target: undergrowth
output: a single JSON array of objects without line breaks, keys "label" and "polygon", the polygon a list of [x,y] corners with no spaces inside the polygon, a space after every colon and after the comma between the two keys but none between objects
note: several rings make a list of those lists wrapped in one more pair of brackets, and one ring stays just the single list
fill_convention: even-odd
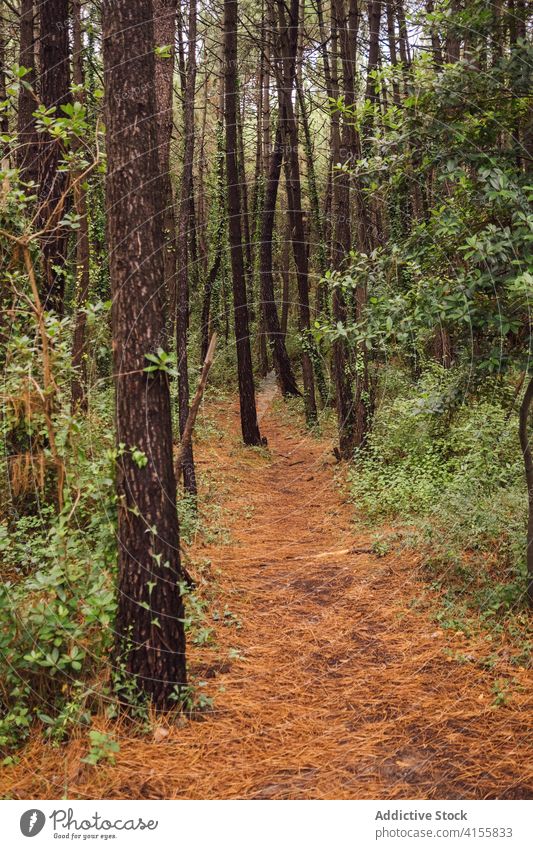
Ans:
[{"label": "undergrowth", "polygon": [[[70,323],[47,317],[49,337],[54,340],[51,366],[55,379],[53,406],[46,408],[42,388],[42,371],[35,329],[27,315],[20,316],[1,352],[4,362],[0,440],[0,747],[9,763],[12,759],[8,752],[26,739],[35,720],[41,722],[48,740],[61,743],[78,727],[90,727],[94,714],[103,712],[112,719],[125,705],[132,719],[145,721],[148,709],[133,681],[127,681],[114,657],[117,574],[115,469],[116,451],[113,432],[112,397],[108,382],[93,375],[89,403],[83,421],[70,408]],[[201,533],[217,534],[220,513],[212,479],[205,488],[206,497],[197,503],[182,495],[178,500],[182,547],[190,545]],[[190,641],[205,644],[211,640],[204,605],[190,588],[185,592],[186,628]],[[193,685],[176,694],[176,705],[188,711],[206,706],[204,695]],[[57,466],[60,462],[64,476],[63,503],[57,503]],[[198,421],[199,438],[209,438],[212,424],[206,416]],[[56,444],[56,458],[52,454],[46,416],[50,417]],[[92,345],[102,344],[95,332]],[[105,307],[96,307],[93,312],[99,315]],[[100,759],[98,752],[92,754],[94,763]]]},{"label": "undergrowth", "polygon": [[[356,457],[350,473],[351,494],[359,515],[373,526],[392,525],[394,529],[389,535],[380,534],[379,545],[389,548],[408,547],[420,555],[423,574],[442,595],[441,623],[456,629],[470,617],[499,628],[504,621],[513,631],[509,616],[522,617],[526,589],[525,538],[527,499],[521,453],[518,439],[516,390],[512,383],[496,379],[475,388],[474,396],[465,370],[443,368],[431,363],[413,385],[399,368],[390,367],[382,377],[383,390],[368,444]],[[523,643],[529,645],[528,629],[515,630]]]}]

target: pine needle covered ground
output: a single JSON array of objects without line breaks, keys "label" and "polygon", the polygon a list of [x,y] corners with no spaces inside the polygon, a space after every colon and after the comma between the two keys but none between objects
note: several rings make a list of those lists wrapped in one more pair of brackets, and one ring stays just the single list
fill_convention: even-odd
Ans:
[{"label": "pine needle covered ground", "polygon": [[129,722],[97,718],[93,728],[110,734],[121,746],[113,765],[105,759],[95,767],[87,763],[87,730],[79,729],[67,744],[52,747],[37,729],[17,762],[0,773],[0,794],[12,798],[266,798],[270,799],[327,798],[530,798],[533,794],[533,743],[527,719],[533,706],[531,671],[506,662],[504,650],[490,670],[482,661],[499,637],[480,630],[470,637],[440,628],[434,619],[439,601],[422,580],[415,557],[396,552],[378,556],[370,537],[354,530],[354,509],[344,493],[332,453],[332,439],[311,437],[279,410],[268,389],[259,400],[262,430],[268,437],[268,449],[245,449],[240,445],[237,405],[218,401],[210,410],[219,431],[201,446],[200,465],[214,471],[230,542],[204,541],[191,549],[191,569],[209,606],[205,617],[215,631],[205,644],[190,647],[190,673],[204,700],[204,710],[169,721],[153,718],[148,732]]}]

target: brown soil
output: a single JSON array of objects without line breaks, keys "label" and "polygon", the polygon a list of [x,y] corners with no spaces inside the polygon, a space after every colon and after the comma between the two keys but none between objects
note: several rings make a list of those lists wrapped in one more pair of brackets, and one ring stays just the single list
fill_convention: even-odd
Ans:
[{"label": "brown soil", "polygon": [[[101,721],[121,742],[115,765],[87,766],[81,762],[87,747],[85,735],[55,750],[37,734],[21,754],[20,764],[2,770],[0,792],[12,798],[245,798],[250,799],[343,798],[533,798],[533,739],[528,726],[532,708],[531,672],[504,664],[488,672],[479,662],[492,651],[490,633],[468,638],[440,629],[431,618],[437,603],[419,576],[414,559],[395,553],[379,558],[372,553],[371,536],[354,532],[354,511],[338,484],[344,471],[335,466],[330,440],[311,437],[284,415],[271,409],[268,387],[260,403],[262,432],[268,436],[268,452],[240,447],[236,406],[221,403],[211,408],[221,431],[200,448],[200,467],[213,473],[231,542],[194,546],[192,571],[203,575],[217,620],[215,645],[190,647],[191,674],[206,682],[205,692],[214,697],[214,707],[193,718],[156,724],[152,736],[133,735],[127,725]],[[496,678],[508,685],[509,701],[497,707],[492,689]],[[199,564],[207,557],[211,565],[201,573]]]}]

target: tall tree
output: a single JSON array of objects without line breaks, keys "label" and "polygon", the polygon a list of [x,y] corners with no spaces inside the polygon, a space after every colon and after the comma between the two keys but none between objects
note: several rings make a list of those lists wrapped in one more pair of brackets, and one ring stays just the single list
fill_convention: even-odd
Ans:
[{"label": "tall tree", "polygon": [[164,265],[164,290],[162,294],[170,307],[168,313],[169,335],[172,335],[173,323],[176,299],[176,282],[175,278],[176,266],[176,232],[175,212],[171,174],[170,157],[173,126],[173,87],[175,60],[175,45],[177,0],[153,0],[154,14],[154,35],[157,52],[155,74],[155,84],[157,115],[157,146],[162,213],[162,220],[165,236]]},{"label": "tall tree", "polygon": [[273,275],[273,231],[277,196],[283,157],[283,150],[281,126],[278,125],[274,144],[269,158],[270,162],[267,177],[265,194],[261,221],[259,267],[262,307],[273,357],[274,366],[281,393],[285,395],[295,395],[299,394],[281,327],[275,297]]},{"label": "tall tree", "polygon": [[277,81],[282,132],[283,136],[288,212],[291,223],[291,237],[298,288],[299,318],[299,327],[302,343],[302,365],[306,419],[309,425],[315,422],[317,417],[313,365],[311,355],[311,350],[313,343],[310,332],[309,279],[309,258],[303,211],[300,173],[298,127],[293,100],[296,72],[296,58],[298,43],[300,0],[291,0],[289,8],[282,0],[277,0],[274,12],[277,18],[278,36],[274,41],[276,56]]},{"label": "tall tree", "polygon": [[[352,246],[350,193],[351,189],[350,164],[358,153],[358,139],[348,113],[343,113],[342,120],[334,111],[331,128],[331,160],[333,169],[339,162],[343,168],[332,171],[332,256],[333,266],[336,271],[342,271]],[[352,455],[355,444],[355,416],[353,383],[348,344],[340,335],[333,343],[333,370],[339,437],[338,455],[347,460]],[[344,103],[349,110],[354,103],[354,79],[356,38],[359,20],[354,14],[355,3],[351,3],[352,15],[346,13],[344,0],[334,0],[332,14],[333,44],[339,46],[342,74]],[[348,308],[345,295],[340,285],[335,285],[332,294],[332,311],[335,322],[345,324],[348,316]],[[329,88],[331,98],[338,98],[340,89],[337,73],[338,58],[334,55],[332,65],[334,72]]]},{"label": "tall tree", "polygon": [[19,90],[17,123],[18,143],[16,154],[16,163],[20,171],[21,179],[25,181],[38,181],[37,135],[33,114],[37,107],[37,98],[35,90],[36,80],[36,65],[34,27],[34,5],[33,0],[21,0],[20,17],[19,65],[27,70]]},{"label": "tall tree", "polygon": [[[191,219],[191,201],[194,208],[194,200],[191,194],[193,185],[193,167],[195,143],[195,133],[194,106],[195,102],[197,19],[196,0],[190,0],[189,7],[187,55],[185,86],[183,93],[183,163],[179,202],[179,228],[177,248],[178,267],[177,272],[176,315],[176,341],[178,365],[179,434],[183,436],[189,412],[188,354],[187,345],[189,312],[190,270],[193,264],[189,260],[192,246],[189,239],[189,227],[194,223]],[[196,495],[197,490],[192,441],[185,446],[182,467],[185,490],[192,495]]]},{"label": "tall tree", "polygon": [[[5,73],[6,65],[6,38],[4,30],[4,20],[0,16],[0,102],[6,102],[6,77]],[[7,110],[2,110],[0,117],[0,132],[4,135],[8,133],[9,127],[9,122]],[[7,153],[7,144],[3,141],[0,145],[0,165],[3,166]]]},{"label": "tall tree", "polygon": [[224,0],[224,59],[226,150],[226,163],[228,224],[233,286],[234,315],[242,434],[244,443],[250,445],[260,445],[261,440],[256,411],[255,394],[249,333],[249,321],[242,238],[239,180],[237,124],[238,94],[237,47],[238,0]]},{"label": "tall tree", "polygon": [[[87,369],[85,349],[86,313],[85,308],[89,293],[90,281],[90,257],[89,226],[87,210],[87,193],[85,185],[81,180],[76,180],[74,195],[74,203],[79,223],[76,245],[76,267],[77,271],[76,312],[72,351],[72,363],[74,374],[72,385],[72,409],[79,407],[87,408]],[[73,55],[72,60],[73,78],[78,102],[85,104],[83,56],[83,39],[81,11],[82,7],[82,0],[72,0],[73,40]],[[77,144],[78,149],[82,146]]]},{"label": "tall tree", "polygon": [[[59,167],[63,153],[60,142],[54,135],[44,132],[39,135],[39,196],[38,227],[43,232],[42,243],[44,272],[42,288],[43,306],[56,310],[59,314],[63,313],[65,281],[64,268],[66,263],[69,238],[69,232],[61,223],[68,206],[68,174]],[[69,0],[48,0],[40,5],[40,33],[39,40],[40,62],[39,93],[42,104],[48,109],[54,109],[57,116],[62,116],[61,107],[70,101],[69,8]]]},{"label": "tall tree", "polygon": [[[127,670],[159,709],[171,707],[175,688],[186,681],[183,606],[178,587],[181,576],[175,478],[173,469],[170,394],[165,370],[148,373],[146,355],[156,353],[165,337],[165,317],[161,305],[160,290],[164,275],[164,245],[158,175],[155,81],[155,45],[152,0],[103,0],[103,44],[108,167],[106,185],[109,248],[113,306],[112,317],[118,456],[117,468],[119,597],[116,624],[119,651]],[[132,79],[146,82],[142,87],[132,86]]]}]

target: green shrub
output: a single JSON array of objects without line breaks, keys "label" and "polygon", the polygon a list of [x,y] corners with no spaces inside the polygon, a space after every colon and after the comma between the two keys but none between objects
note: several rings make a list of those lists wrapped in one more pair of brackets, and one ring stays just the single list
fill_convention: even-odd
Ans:
[{"label": "green shrub", "polygon": [[357,456],[350,473],[352,499],[359,512],[371,522],[398,522],[409,527],[408,542],[421,552],[426,569],[448,589],[452,586],[458,594],[467,594],[471,603],[486,615],[513,608],[522,603],[525,590],[525,538],[527,500],[517,428],[517,415],[509,408],[508,389],[492,381],[465,402],[457,390],[461,382],[457,371],[448,371],[432,365],[411,388],[394,373],[390,382],[396,392],[382,396],[367,448]]}]

